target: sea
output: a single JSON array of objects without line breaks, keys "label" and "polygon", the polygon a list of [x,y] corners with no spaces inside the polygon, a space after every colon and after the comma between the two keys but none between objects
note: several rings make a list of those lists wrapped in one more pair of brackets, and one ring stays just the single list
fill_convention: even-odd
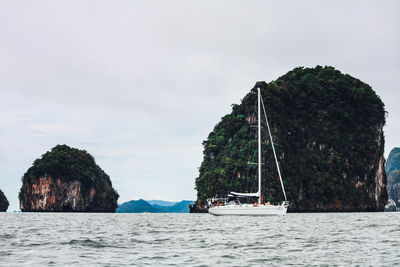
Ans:
[{"label": "sea", "polygon": [[74,213],[0,213],[0,266],[400,266],[400,213],[292,213],[282,216],[259,217],[237,216],[216,217],[209,214],[109,214]]}]

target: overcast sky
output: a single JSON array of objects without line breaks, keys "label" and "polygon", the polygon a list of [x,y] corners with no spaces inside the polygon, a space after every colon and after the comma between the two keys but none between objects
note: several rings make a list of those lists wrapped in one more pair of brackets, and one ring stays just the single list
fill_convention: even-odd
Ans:
[{"label": "overcast sky", "polygon": [[135,199],[192,200],[196,198],[194,184],[202,158],[202,142],[222,116],[231,111],[231,104],[238,103],[258,80],[272,81],[298,66],[330,65],[371,85],[385,103],[388,112],[385,155],[394,147],[400,145],[400,28],[400,1],[187,1],[143,1],[21,1],[7,0],[0,2],[0,186],[11,203],[9,211],[18,209],[18,192],[21,186],[20,179],[35,159],[59,143],[86,150],[93,155],[100,166],[110,177],[120,196],[119,202]]}]

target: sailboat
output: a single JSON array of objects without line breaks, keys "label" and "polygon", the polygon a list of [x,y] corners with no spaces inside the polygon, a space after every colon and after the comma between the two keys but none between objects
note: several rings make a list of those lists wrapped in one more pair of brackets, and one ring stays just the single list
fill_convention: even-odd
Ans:
[{"label": "sailboat", "polygon": [[[225,201],[225,204],[213,205],[210,203],[212,205],[208,210],[210,214],[215,215],[257,215],[261,216],[268,215],[282,215],[286,214],[289,203],[287,199],[276,154],[272,137],[264,105],[261,97],[260,88],[258,88],[258,191],[255,193],[242,193],[232,192],[227,196],[230,198],[248,198],[253,197],[258,198],[258,202],[253,204],[241,204],[235,201],[229,202]],[[267,204],[262,203],[261,190],[261,177],[262,179],[261,164],[261,104],[262,102],[264,114],[266,119],[268,131],[271,142],[273,152],[278,173],[284,197],[285,200],[277,205]]]}]

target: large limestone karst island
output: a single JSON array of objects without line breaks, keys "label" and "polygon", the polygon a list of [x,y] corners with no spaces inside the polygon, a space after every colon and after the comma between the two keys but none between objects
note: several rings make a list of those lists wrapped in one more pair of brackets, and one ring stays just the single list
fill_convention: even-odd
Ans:
[{"label": "large limestone karst island", "polygon": [[1,189],[0,191],[0,212],[4,212],[7,211],[8,207],[9,207],[9,203],[6,197],[2,191]]},{"label": "large limestone karst island", "polygon": [[[257,166],[248,162],[257,162],[257,131],[256,127],[257,113],[256,87],[260,87],[270,122],[288,199],[291,203],[288,212],[359,211],[382,211],[387,201],[386,176],[385,169],[383,128],[385,124],[385,113],[384,104],[371,87],[365,83],[330,67],[318,66],[314,68],[296,68],[274,81],[267,83],[259,81],[242,100],[241,104],[233,106],[231,113],[223,117],[203,143],[204,149],[204,156],[196,182],[197,196],[196,206],[192,208],[192,212],[202,212],[207,198],[214,196],[225,197],[230,191],[243,192],[257,192]],[[264,202],[270,201],[274,202],[284,200],[274,162],[270,141],[265,139],[262,146],[263,175],[262,188]],[[268,135],[265,127],[262,132],[264,137]]]},{"label": "large limestone karst island", "polygon": [[68,147],[67,145],[58,145],[38,159],[34,161],[33,166],[29,168],[22,178],[22,187],[19,194],[20,206],[21,211],[28,212],[114,212],[117,207],[117,200],[119,196],[112,186],[110,178],[95,162],[94,158],[86,151]]}]

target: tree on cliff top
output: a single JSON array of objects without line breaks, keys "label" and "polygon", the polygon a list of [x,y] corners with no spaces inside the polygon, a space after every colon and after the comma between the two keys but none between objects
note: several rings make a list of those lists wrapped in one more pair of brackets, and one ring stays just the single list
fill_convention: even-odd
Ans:
[{"label": "tree on cliff top", "polygon": [[[114,211],[117,207],[117,200],[119,196],[113,187],[110,178],[95,162],[94,157],[84,150],[81,150],[64,145],[57,145],[49,151],[43,154],[41,158],[35,160],[32,166],[27,171],[22,178],[22,184],[32,184],[36,182],[38,178],[48,176],[66,181],[73,181],[77,180],[81,182],[84,189],[88,195],[90,188],[94,187],[96,192],[93,205],[107,211]],[[19,195],[20,201],[23,195],[21,187],[21,191]]]},{"label": "tree on cliff top", "polygon": [[0,191],[0,212],[8,211],[7,210],[9,206],[9,203],[6,197],[2,191],[1,189]]},{"label": "tree on cliff top", "polygon": [[[386,181],[385,172],[378,176],[379,170],[383,168],[383,162],[385,111],[383,103],[370,86],[348,75],[343,74],[332,67],[318,67],[312,68],[296,68],[278,79],[269,83],[259,82],[243,99],[241,105],[232,105],[232,113],[223,117],[203,143],[204,149],[204,157],[196,183],[199,204],[204,202],[207,197],[216,196],[226,196],[229,191],[244,192],[257,192],[257,166],[247,164],[251,161],[256,162],[257,154],[257,129],[251,126],[256,126],[257,112],[257,92],[255,88],[260,87],[272,129],[273,136],[281,167],[285,186],[292,210],[302,211],[367,210],[382,210],[387,200]],[[283,199],[269,141],[265,140],[262,147],[263,173],[262,190],[265,201],[277,201]],[[377,175],[384,184],[375,201],[376,180]],[[268,135],[264,127],[262,136]]]}]

